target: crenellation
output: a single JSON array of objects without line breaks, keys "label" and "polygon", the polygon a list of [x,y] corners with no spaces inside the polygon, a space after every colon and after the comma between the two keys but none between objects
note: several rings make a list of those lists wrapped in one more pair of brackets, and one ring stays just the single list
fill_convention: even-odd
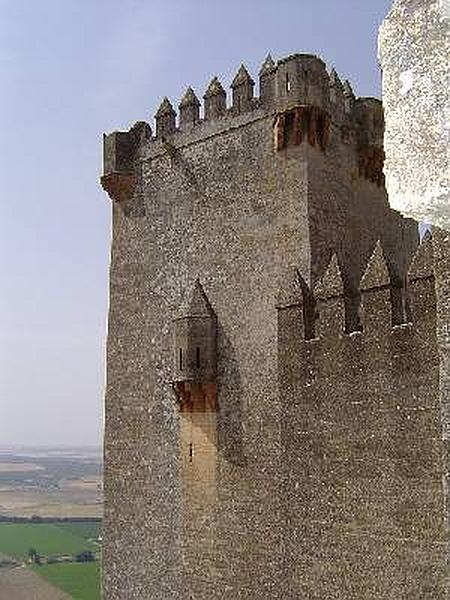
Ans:
[{"label": "crenellation", "polygon": [[373,251],[361,280],[360,287],[361,291],[366,291],[385,287],[389,287],[391,280],[382,245],[380,240],[378,240]]},{"label": "crenellation", "polygon": [[227,110],[226,92],[223,87],[218,78],[214,77],[211,81],[204,95],[204,116],[206,121],[217,119],[222,117],[226,114]]},{"label": "crenellation", "polygon": [[316,305],[316,323],[315,328],[317,337],[341,336],[345,331],[345,324],[346,320],[345,315],[346,311],[344,295],[344,284],[337,254],[333,253],[329,264],[324,274],[316,283],[313,288],[313,293]]},{"label": "crenellation", "polygon": [[[321,278],[316,281],[311,292],[308,286],[300,275],[295,279],[289,278],[291,285],[281,289],[277,302],[277,310],[283,310],[297,306],[301,307],[302,319],[301,329],[305,340],[313,338],[316,334],[321,338],[345,334],[350,335],[357,332],[372,336],[381,326],[384,332],[399,326],[411,324],[411,312],[409,304],[415,302],[414,294],[418,288],[414,283],[433,278],[433,250],[430,236],[420,245],[412,261],[408,277],[410,286],[403,280],[399,283],[398,274],[389,266],[382,243],[378,240],[371,255],[357,290],[345,283],[337,254],[333,253],[326,269]],[[357,327],[350,327],[349,322],[358,323]],[[305,313],[305,306],[309,307]]]},{"label": "crenellation", "polygon": [[172,105],[167,97],[164,98],[155,116],[156,124],[156,138],[164,138],[165,136],[169,136],[175,132],[176,128],[176,113]]},{"label": "crenellation", "polygon": [[300,339],[311,339],[315,337],[315,309],[316,303],[313,292],[308,284],[297,268],[289,268],[283,275],[280,283],[276,300],[276,307],[278,312],[285,311],[284,321],[295,319],[295,330]]},{"label": "crenellation", "polygon": [[[181,144],[196,130],[195,139],[209,136],[211,129],[208,124],[217,123],[218,132],[265,117],[270,119],[275,113],[282,118],[290,112],[302,114],[298,121],[298,140],[295,144],[306,141],[324,150],[327,145],[332,126],[340,129],[342,141],[350,146],[357,144],[358,152],[359,175],[381,186],[384,180],[382,172],[384,160],[382,149],[383,117],[380,102],[371,98],[356,98],[348,81],[342,82],[335,68],[328,75],[324,61],[312,54],[295,54],[275,62],[269,53],[264,61],[259,72],[260,97],[254,97],[254,80],[242,63],[231,84],[232,104],[227,108],[227,93],[217,76],[211,80],[204,95],[204,117],[201,119],[201,104],[192,87],[187,89],[179,104],[179,122],[177,127],[177,114],[168,98],[164,98],[155,116],[156,134],[154,138],[146,131],[141,144],[156,143],[156,151],[160,146],[160,140],[169,137],[175,146],[174,133]],[[111,137],[105,143],[105,171],[110,168],[110,155],[123,162],[132,162],[134,137],[130,137],[129,150],[123,140],[116,151]],[[252,114],[249,120],[242,121],[239,117]],[[122,132],[115,132],[112,136],[127,135]],[[180,138],[180,133],[189,135]],[[278,144],[281,149],[286,145]]]},{"label": "crenellation", "polygon": [[189,130],[200,121],[200,103],[192,87],[188,87],[185,94],[179,104],[179,116],[180,114],[179,126],[182,131]]},{"label": "crenellation", "polygon": [[329,79],[330,88],[335,89],[341,89],[343,92],[343,84],[341,78],[340,78],[338,73],[334,67],[330,70]]},{"label": "crenellation", "polygon": [[263,106],[268,107],[272,106],[275,101],[276,95],[276,73],[277,67],[270,53],[269,53],[263,63],[259,72],[259,80],[260,102]]},{"label": "crenellation", "polygon": [[254,106],[254,88],[255,82],[251,77],[243,64],[242,63],[231,85],[232,91],[232,110],[236,113],[245,112],[251,110]]},{"label": "crenellation", "polygon": [[392,320],[391,294],[390,290],[391,286],[391,279],[384,254],[383,248],[380,241],[378,240],[361,281],[360,289],[361,291],[361,323],[363,332],[367,335],[374,335],[381,331],[385,332],[391,328]]},{"label": "crenellation", "polygon": [[434,276],[434,264],[433,244],[432,235],[429,231],[422,240],[414,256],[408,271],[408,281],[411,283],[416,280],[429,278]]}]

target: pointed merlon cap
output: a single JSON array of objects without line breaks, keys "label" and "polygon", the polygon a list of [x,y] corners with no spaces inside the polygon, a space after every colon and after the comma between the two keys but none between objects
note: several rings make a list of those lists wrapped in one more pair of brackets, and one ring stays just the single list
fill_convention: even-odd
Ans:
[{"label": "pointed merlon cap", "polygon": [[317,298],[327,298],[342,295],[344,291],[343,280],[336,253],[333,253],[329,264],[323,276],[314,286],[314,296]]},{"label": "pointed merlon cap", "polygon": [[219,95],[226,95],[226,93],[222,85],[217,77],[214,77],[211,81],[204,95],[204,98],[207,98]]},{"label": "pointed merlon cap", "polygon": [[181,108],[188,106],[197,106],[201,105],[192,87],[188,87],[179,105],[180,109]]},{"label": "pointed merlon cap", "polygon": [[184,306],[183,317],[215,317],[214,311],[198,278],[197,278],[190,295],[187,305]]},{"label": "pointed merlon cap", "polygon": [[254,85],[254,82],[247,70],[242,63],[237,73],[232,82],[231,87],[234,88],[243,85],[247,84]]},{"label": "pointed merlon cap", "polygon": [[259,76],[264,75],[274,72],[276,70],[276,66],[274,61],[270,53],[269,53],[265,59],[263,63],[259,72]]},{"label": "pointed merlon cap", "polygon": [[409,281],[426,278],[431,276],[434,274],[433,263],[433,248],[431,232],[427,232],[416,252],[408,272],[408,277]]},{"label": "pointed merlon cap", "polygon": [[343,87],[342,81],[341,80],[336,70],[333,68],[330,73],[330,85],[332,86]]},{"label": "pointed merlon cap", "polygon": [[161,103],[156,114],[157,117],[168,114],[175,114],[175,112],[172,105],[167,97],[164,97],[164,98]]},{"label": "pointed merlon cap", "polygon": [[380,240],[378,241],[373,252],[361,281],[360,287],[361,291],[377,288],[390,285],[390,277],[383,250]]},{"label": "pointed merlon cap", "polygon": [[280,308],[294,306],[299,306],[303,304],[303,298],[302,283],[307,287],[306,283],[299,272],[297,268],[290,268],[284,272],[280,280],[276,302],[277,307]]},{"label": "pointed merlon cap", "polygon": [[344,84],[343,82],[343,87],[344,95],[347,96],[355,97],[352,86],[348,80],[345,80]]}]

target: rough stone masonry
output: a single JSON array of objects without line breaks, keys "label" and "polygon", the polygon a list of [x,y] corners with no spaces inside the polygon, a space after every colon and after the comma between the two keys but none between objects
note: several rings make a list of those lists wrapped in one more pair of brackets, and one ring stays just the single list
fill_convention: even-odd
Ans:
[{"label": "rough stone masonry", "polygon": [[396,0],[380,30],[379,49],[380,60],[383,70],[383,101],[386,119],[385,149],[386,153],[386,181],[391,206],[403,213],[416,219],[450,230],[450,0]]},{"label": "rough stone masonry", "polygon": [[[450,0],[396,0],[380,30],[379,52],[383,73],[383,98],[386,119],[385,146],[387,157],[384,169],[390,204],[403,213],[434,225],[434,270],[437,293],[437,337],[440,362],[439,374],[440,398],[443,421],[443,438],[446,449],[444,455],[444,486],[449,490],[450,474],[450,221],[450,11]],[[446,492],[446,525],[450,525],[450,497]]]},{"label": "rough stone masonry", "polygon": [[351,87],[314,55],[295,54],[274,62],[269,56],[259,72],[259,96],[255,98],[253,77],[241,66],[232,82],[231,106],[221,82],[214,77],[204,95],[204,108],[190,87],[179,104],[179,116],[166,98],[157,112],[155,135],[147,123],[105,136],[103,186],[112,200],[113,219],[106,389],[104,595],[107,600],[243,599],[436,600],[447,598],[446,566],[448,533],[445,525],[443,443],[435,305],[439,297],[431,237],[418,246],[417,224],[389,208],[383,177],[383,108],[377,99],[356,97]]}]

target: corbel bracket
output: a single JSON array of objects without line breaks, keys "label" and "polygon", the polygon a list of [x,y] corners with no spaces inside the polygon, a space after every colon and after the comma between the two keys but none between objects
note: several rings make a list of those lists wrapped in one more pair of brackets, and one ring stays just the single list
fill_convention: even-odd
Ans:
[{"label": "corbel bracket", "polygon": [[112,172],[102,176],[100,180],[102,186],[112,200],[119,203],[124,203],[132,199],[134,194],[136,183],[136,179],[134,173],[128,173]]}]

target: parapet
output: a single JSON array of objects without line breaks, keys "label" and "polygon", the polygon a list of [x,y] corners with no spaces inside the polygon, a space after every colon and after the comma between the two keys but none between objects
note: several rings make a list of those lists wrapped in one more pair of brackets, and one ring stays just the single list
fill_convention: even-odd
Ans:
[{"label": "parapet", "polygon": [[[326,337],[340,336],[357,332],[378,335],[387,329],[413,325],[420,316],[414,307],[423,302],[424,295],[434,295],[434,278],[433,249],[431,237],[426,237],[419,246],[410,264],[406,280],[401,282],[390,268],[381,242],[377,241],[356,294],[354,289],[347,288],[337,253],[332,254],[327,268],[320,279],[310,289],[300,276],[303,285],[290,290],[289,303],[277,301],[278,311],[284,311],[296,305],[304,306],[306,297],[314,309],[302,313],[303,322],[300,329],[305,340]],[[294,292],[299,297],[296,303],[294,296]]]},{"label": "parapet", "polygon": [[203,96],[203,107],[193,89],[189,87],[179,103],[179,116],[169,99],[165,97],[155,115],[156,128],[153,136],[149,125],[140,122],[127,132],[114,132],[104,137],[104,176],[101,182],[112,198],[121,199],[116,180],[120,180],[121,186],[131,188],[135,161],[141,147],[152,148],[151,155],[171,151],[194,139],[201,139],[247,122],[268,117],[273,119],[275,134],[275,150],[283,151],[290,146],[308,142],[322,152],[326,152],[331,130],[336,127],[341,128],[343,142],[356,144],[359,157],[359,174],[380,186],[383,182],[382,171],[384,156],[382,148],[384,125],[382,103],[374,98],[356,98],[349,81],[342,82],[335,69],[328,70],[322,59],[312,54],[293,54],[275,62],[269,53],[259,70],[259,97],[254,94],[255,82],[244,64],[240,66],[231,84],[231,105],[227,100],[227,92],[218,77],[213,77]]},{"label": "parapet", "polygon": [[104,174],[101,178],[101,185],[113,201],[124,202],[133,195],[136,183],[135,179],[135,162],[139,148],[146,142],[152,138],[152,133],[149,125],[144,122],[138,122],[127,132],[114,132],[104,136]]}]

